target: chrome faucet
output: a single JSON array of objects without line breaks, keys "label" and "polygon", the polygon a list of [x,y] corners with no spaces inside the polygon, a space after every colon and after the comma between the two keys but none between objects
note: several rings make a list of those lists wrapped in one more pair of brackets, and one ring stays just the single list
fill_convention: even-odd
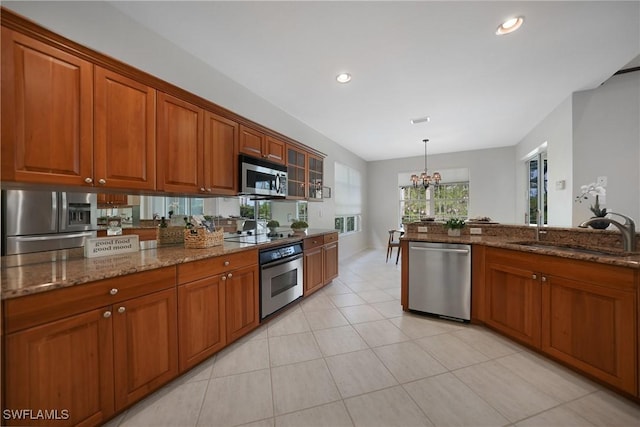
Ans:
[{"label": "chrome faucet", "polygon": [[613,212],[608,212],[607,215],[616,215],[625,219],[624,224],[609,218],[603,217],[598,217],[592,218],[580,224],[579,227],[585,228],[592,223],[602,221],[613,225],[619,229],[622,235],[624,250],[626,252],[634,252],[636,248],[636,234],[634,221],[628,216]]}]

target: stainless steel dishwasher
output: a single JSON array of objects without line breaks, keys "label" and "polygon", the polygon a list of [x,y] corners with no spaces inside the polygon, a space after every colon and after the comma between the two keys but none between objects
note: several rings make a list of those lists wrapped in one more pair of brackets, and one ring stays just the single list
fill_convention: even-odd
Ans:
[{"label": "stainless steel dishwasher", "polygon": [[456,320],[469,321],[471,308],[471,246],[462,244],[416,242],[410,241],[409,246],[409,264],[408,301],[409,309]]}]

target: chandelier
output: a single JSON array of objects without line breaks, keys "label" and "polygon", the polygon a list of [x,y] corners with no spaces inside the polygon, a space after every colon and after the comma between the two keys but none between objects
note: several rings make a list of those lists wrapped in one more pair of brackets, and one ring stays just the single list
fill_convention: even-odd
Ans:
[{"label": "chandelier", "polygon": [[427,168],[427,145],[428,139],[424,139],[423,141],[425,145],[424,163],[425,163],[424,171],[420,175],[414,174],[410,178],[415,188],[421,186],[426,189],[429,187],[432,182],[436,185],[438,185],[442,179],[439,172],[434,172],[432,176],[428,175]]}]

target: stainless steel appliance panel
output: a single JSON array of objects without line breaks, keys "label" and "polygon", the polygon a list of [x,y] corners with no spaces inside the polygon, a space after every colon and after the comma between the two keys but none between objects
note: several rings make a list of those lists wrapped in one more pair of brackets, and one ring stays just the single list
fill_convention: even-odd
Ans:
[{"label": "stainless steel appliance panel", "polygon": [[292,258],[288,258],[262,267],[261,272],[261,318],[265,318],[303,295],[303,256],[299,255]]},{"label": "stainless steel appliance panel", "polygon": [[2,255],[9,255],[50,250],[64,249],[83,246],[86,238],[96,237],[97,223],[97,195],[88,193],[72,193],[32,190],[2,190],[2,236],[3,240]]},{"label": "stainless steel appliance panel", "polygon": [[5,247],[6,255],[22,254],[27,253],[43,251],[66,249],[76,247],[82,247],[85,243],[85,238],[96,238],[96,231],[85,231],[87,232],[65,233],[50,235],[15,236],[6,238]]},{"label": "stainless steel appliance panel", "polygon": [[3,215],[5,227],[4,233],[8,236],[58,233],[58,193],[50,191],[18,190],[5,190],[3,201]]},{"label": "stainless steel appliance panel", "polygon": [[90,193],[75,193],[64,192],[59,193],[60,201],[59,232],[85,231],[97,229],[97,195]]},{"label": "stainless steel appliance panel", "polygon": [[409,242],[409,284],[408,299],[409,309],[437,315],[447,318],[454,318],[469,321],[471,313],[471,245],[441,243]]},{"label": "stainless steel appliance panel", "polygon": [[285,166],[276,164],[271,162],[246,156],[240,156],[240,178],[241,176],[240,190],[242,194],[257,195],[275,197],[286,197],[287,193],[287,170]]}]

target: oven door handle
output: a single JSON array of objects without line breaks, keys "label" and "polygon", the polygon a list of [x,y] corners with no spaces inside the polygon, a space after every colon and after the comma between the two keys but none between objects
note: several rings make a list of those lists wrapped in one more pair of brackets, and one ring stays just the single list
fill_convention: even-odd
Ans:
[{"label": "oven door handle", "polygon": [[263,264],[261,266],[262,269],[265,269],[278,266],[289,262],[297,260],[303,257],[303,253],[292,257],[288,257],[284,259]]}]

